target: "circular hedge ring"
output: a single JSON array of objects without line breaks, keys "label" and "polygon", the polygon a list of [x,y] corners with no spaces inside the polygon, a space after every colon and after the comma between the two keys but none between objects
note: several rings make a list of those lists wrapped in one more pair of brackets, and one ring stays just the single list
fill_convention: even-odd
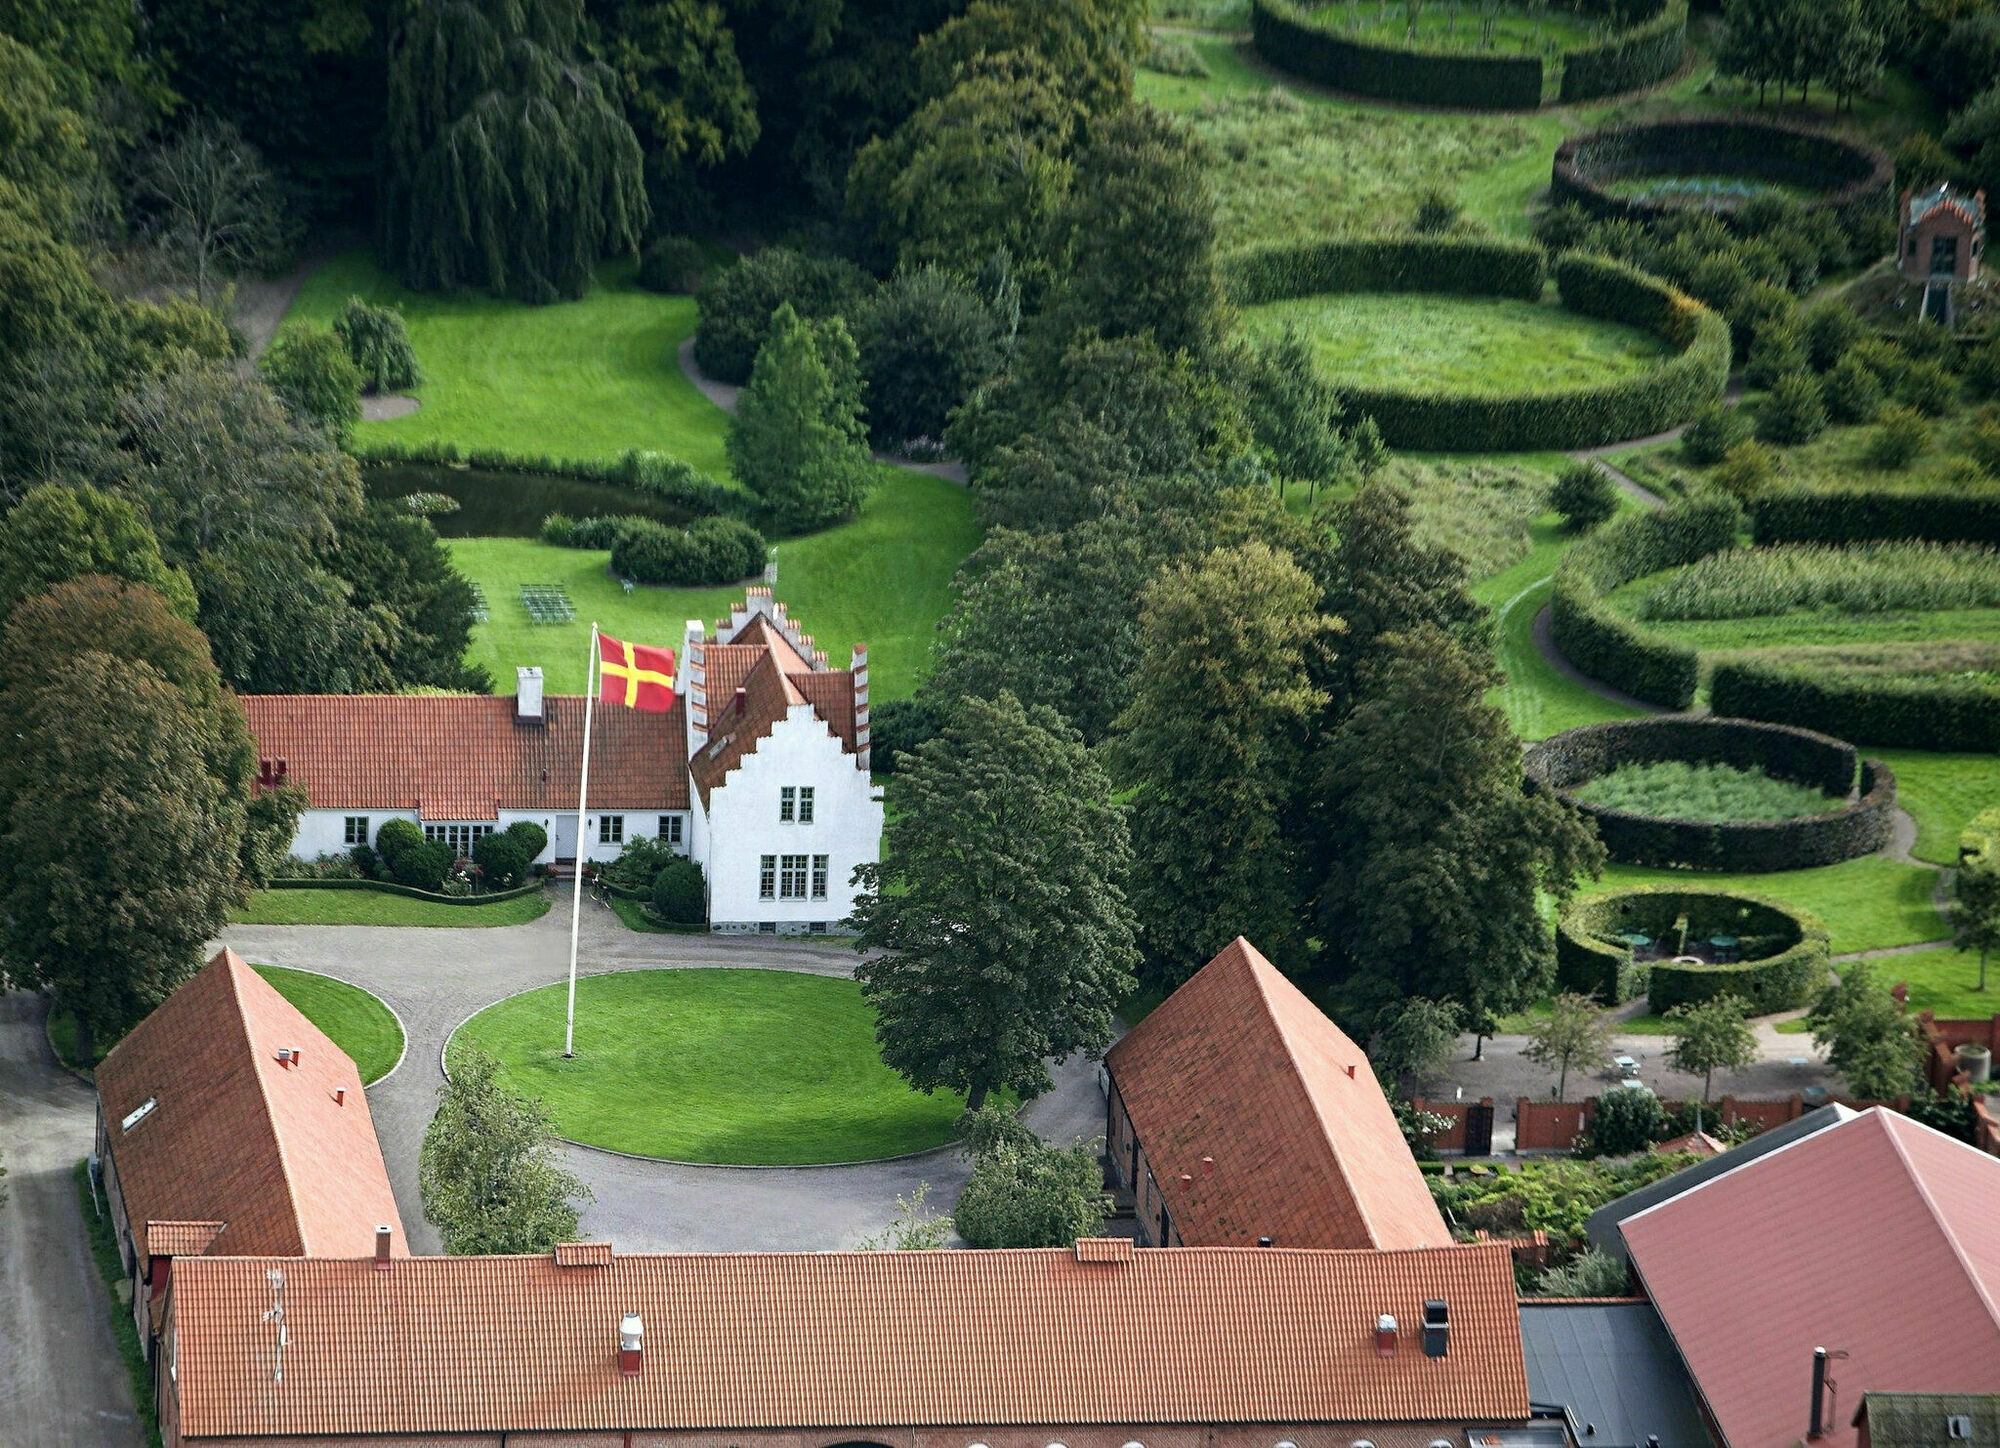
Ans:
[{"label": "circular hedge ring", "polygon": [[[1594,821],[1612,861],[1641,866],[1741,873],[1761,873],[1823,866],[1872,853],[1887,844],[1892,834],[1896,795],[1894,773],[1879,760],[1859,760],[1852,744],[1810,730],[1747,720],[1672,716],[1597,724],[1566,731],[1530,747],[1523,760],[1528,787],[1556,793]],[[1758,769],[1771,777],[1812,787],[1841,800],[1850,796],[1859,763],[1860,797],[1819,815],[1774,820],[1711,822],[1643,815],[1595,804],[1577,797],[1576,788],[1623,765],[1671,761]]]},{"label": "circular hedge ring", "polygon": [[1830,957],[1829,934],[1818,917],[1776,899],[1739,892],[1657,885],[1593,896],[1575,902],[1559,919],[1557,935],[1557,975],[1560,988],[1601,998],[1613,1006],[1645,995],[1653,1012],[1732,994],[1745,1002],[1751,1014],[1766,1014],[1801,1006],[1827,977]]},{"label": "circular hedge ring", "polygon": [[1728,211],[1747,197],[1718,192],[1681,197],[1619,196],[1610,189],[1618,183],[1649,178],[1743,177],[1809,191],[1812,203],[1844,215],[1887,211],[1894,180],[1894,160],[1879,149],[1825,132],[1744,117],[1673,120],[1613,127],[1565,138],[1554,155],[1550,194],[1552,203],[1574,202],[1595,216],[1645,219],[1687,209],[1692,204]]}]

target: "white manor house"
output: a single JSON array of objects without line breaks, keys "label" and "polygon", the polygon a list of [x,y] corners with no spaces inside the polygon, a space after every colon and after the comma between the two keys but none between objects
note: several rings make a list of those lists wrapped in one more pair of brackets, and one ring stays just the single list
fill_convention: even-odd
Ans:
[{"label": "white manor house", "polygon": [[542,863],[613,860],[629,839],[655,835],[702,864],[708,884],[711,928],[723,932],[823,933],[852,912],[854,868],[878,860],[884,808],[870,777],[868,666],[865,647],[855,646],[850,667],[836,670],[766,588],[759,587],[709,634],[701,620],[686,622],[669,712],[646,712],[600,703],[594,711],[588,805],[579,831],[577,795],[586,699],[544,694],[540,668],[520,668],[515,696],[259,695],[242,699],[260,753],[260,783],[299,785],[309,799],[291,849],[305,860],[371,843],[384,820],[405,818],[466,854],[477,837],[525,819],[541,825],[550,836]]}]

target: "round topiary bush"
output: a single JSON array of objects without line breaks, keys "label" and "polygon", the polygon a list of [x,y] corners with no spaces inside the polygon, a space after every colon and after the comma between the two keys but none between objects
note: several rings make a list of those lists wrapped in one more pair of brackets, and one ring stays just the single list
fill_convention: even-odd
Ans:
[{"label": "round topiary bush", "polygon": [[[1531,747],[1522,760],[1529,789],[1545,789],[1566,799],[1594,821],[1612,861],[1643,866],[1737,872],[1768,872],[1821,866],[1875,852],[1891,839],[1895,806],[1895,777],[1879,760],[1860,761],[1852,744],[1805,729],[1740,719],[1673,716],[1590,725],[1558,734]],[[1721,821],[1668,818],[1604,806],[1580,797],[1579,788],[1625,765],[1670,762],[1723,765],[1814,788],[1841,804],[1824,812],[1787,818]],[[1850,800],[1859,764],[1860,795]]]},{"label": "round topiary bush", "polygon": [[[1826,979],[1831,954],[1827,929],[1817,916],[1770,897],[1739,892],[1659,886],[1589,896],[1574,903],[1557,922],[1557,975],[1559,987],[1619,1004],[1645,995],[1653,1013],[1727,994],[1741,998],[1753,1015],[1802,1006]],[[1637,948],[1632,936],[1645,937],[1652,944]],[[1735,941],[1734,947],[1713,945],[1717,939]]]},{"label": "round topiary bush", "polygon": [[677,857],[661,867],[653,881],[651,895],[652,909],[665,921],[676,924],[699,924],[707,919],[707,900],[704,875],[699,863],[687,857]]}]

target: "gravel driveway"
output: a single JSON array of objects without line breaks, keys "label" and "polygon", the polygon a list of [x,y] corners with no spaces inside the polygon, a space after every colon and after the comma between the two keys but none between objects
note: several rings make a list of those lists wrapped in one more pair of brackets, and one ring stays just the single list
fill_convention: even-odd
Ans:
[{"label": "gravel driveway", "polygon": [[[220,940],[250,961],[322,972],[371,990],[399,1014],[407,1036],[406,1056],[394,1071],[369,1089],[369,1101],[398,1205],[415,1252],[441,1251],[436,1234],[423,1219],[417,1187],[417,1160],[424,1132],[434,1112],[442,1046],[454,1027],[487,1005],[512,993],[563,979],[567,961],[569,898],[559,891],[556,906],[543,918],[520,927],[457,929],[232,925]],[[970,1168],[948,1148],[910,1159],[848,1167],[756,1168],[677,1166],[570,1146],[564,1163],[592,1186],[597,1200],[583,1213],[583,1231],[630,1251],[817,1250],[847,1247],[881,1231],[896,1213],[896,1199],[929,1182],[933,1207],[948,1212]],[[648,934],[629,931],[604,906],[584,901],[580,973],[663,968],[767,968],[850,976],[858,958],[849,947],[794,938]],[[1030,1106],[1026,1120],[1057,1144],[1102,1135],[1104,1106],[1093,1063],[1074,1060],[1056,1069],[1056,1089]]]}]

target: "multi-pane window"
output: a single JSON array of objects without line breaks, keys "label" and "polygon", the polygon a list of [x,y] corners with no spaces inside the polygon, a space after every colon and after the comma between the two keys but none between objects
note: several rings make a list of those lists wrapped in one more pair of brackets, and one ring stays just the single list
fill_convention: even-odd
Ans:
[{"label": "multi-pane window", "polygon": [[807,887],[808,855],[787,855],[781,856],[779,899],[806,899]]},{"label": "multi-pane window", "polygon": [[365,816],[347,816],[344,820],[344,843],[350,846],[360,845],[369,843],[369,818]]},{"label": "multi-pane window", "polygon": [[763,899],[774,899],[776,894],[777,856],[768,854],[761,857],[760,870],[760,885],[759,896]]},{"label": "multi-pane window", "polygon": [[683,842],[683,821],[681,816],[662,814],[658,821],[658,838],[667,844],[678,845]]},{"label": "multi-pane window", "polygon": [[474,844],[479,839],[495,832],[495,826],[472,824],[427,824],[423,827],[426,840],[445,842],[460,857],[469,856]]},{"label": "multi-pane window", "polygon": [[814,818],[814,787],[807,786],[799,788],[798,822],[802,824],[811,824]]},{"label": "multi-pane window", "polygon": [[779,817],[781,823],[789,823],[794,821],[796,805],[796,791],[794,787],[786,786],[781,788],[780,810]]},{"label": "multi-pane window", "polygon": [[829,868],[829,856],[822,854],[812,856],[811,894],[813,899],[826,900]]},{"label": "multi-pane window", "polygon": [[622,844],[624,837],[624,815],[600,815],[599,820],[600,844]]}]

